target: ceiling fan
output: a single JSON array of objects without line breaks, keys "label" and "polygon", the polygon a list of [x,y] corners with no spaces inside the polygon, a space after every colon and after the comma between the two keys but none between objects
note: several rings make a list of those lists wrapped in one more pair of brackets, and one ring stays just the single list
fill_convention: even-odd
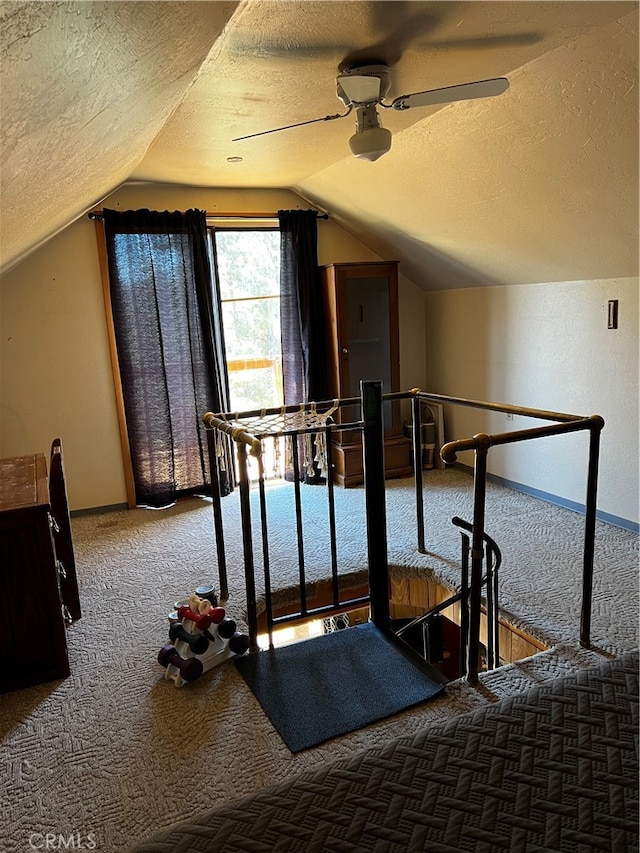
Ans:
[{"label": "ceiling fan", "polygon": [[340,70],[337,77],[337,96],[347,108],[347,112],[330,115],[235,138],[234,142],[323,121],[329,121],[346,117],[355,109],[356,113],[356,132],[349,140],[350,150],[355,157],[374,162],[391,149],[392,133],[381,125],[377,107],[405,110],[415,107],[428,106],[501,95],[509,86],[508,79],[501,77],[478,81],[399,96],[390,103],[383,102],[390,88],[389,70],[385,63],[374,63]]}]

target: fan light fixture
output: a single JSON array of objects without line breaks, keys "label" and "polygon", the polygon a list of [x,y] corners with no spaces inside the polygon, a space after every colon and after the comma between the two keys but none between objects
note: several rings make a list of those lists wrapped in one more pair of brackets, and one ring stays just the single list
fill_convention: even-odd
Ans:
[{"label": "fan light fixture", "polygon": [[388,129],[381,127],[371,128],[361,132],[356,132],[349,140],[350,150],[355,157],[373,162],[389,151],[391,147],[392,134]]},{"label": "fan light fixture", "polygon": [[380,125],[379,115],[374,105],[357,108],[356,132],[349,140],[350,150],[355,157],[372,162],[378,159],[391,149],[392,135],[390,131]]}]

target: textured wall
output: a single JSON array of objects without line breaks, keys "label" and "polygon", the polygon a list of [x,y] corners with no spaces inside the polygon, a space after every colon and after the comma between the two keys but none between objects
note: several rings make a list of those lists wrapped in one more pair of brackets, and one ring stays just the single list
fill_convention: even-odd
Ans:
[{"label": "textured wall", "polygon": [[[427,294],[427,324],[429,389],[441,393],[582,415],[601,414],[607,422],[603,431],[598,508],[605,512],[638,523],[639,442],[638,405],[638,278],[560,283],[556,282],[517,287],[493,287],[439,292]],[[585,434],[576,434],[491,449],[488,463],[492,473],[575,502],[584,503],[588,439]],[[448,411],[447,438],[467,437],[480,432],[504,432],[542,423],[517,417],[510,423],[503,414],[487,414],[457,407]],[[619,299],[619,329],[607,329],[607,300]],[[472,465],[472,454],[465,454],[460,461]]]}]

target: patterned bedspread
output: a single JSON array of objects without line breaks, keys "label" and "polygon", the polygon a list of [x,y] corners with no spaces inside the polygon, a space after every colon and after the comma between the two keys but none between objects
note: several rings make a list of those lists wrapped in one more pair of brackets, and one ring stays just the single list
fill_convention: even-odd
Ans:
[{"label": "patterned bedspread", "polygon": [[638,655],[635,651],[595,669],[581,670],[409,737],[395,740],[382,749],[354,754],[349,760],[325,766],[172,827],[134,848],[137,853],[238,853],[245,850],[254,853],[348,853],[406,851],[581,851],[632,851],[638,849]]}]

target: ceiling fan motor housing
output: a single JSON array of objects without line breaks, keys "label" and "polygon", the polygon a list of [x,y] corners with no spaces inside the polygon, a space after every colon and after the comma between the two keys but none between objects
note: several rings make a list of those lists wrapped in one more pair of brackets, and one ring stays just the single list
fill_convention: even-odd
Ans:
[{"label": "ceiling fan motor housing", "polygon": [[359,66],[348,69],[339,74],[337,80],[337,97],[347,106],[354,106],[381,102],[388,93],[390,86],[389,70],[385,64],[374,64],[376,65]]}]

